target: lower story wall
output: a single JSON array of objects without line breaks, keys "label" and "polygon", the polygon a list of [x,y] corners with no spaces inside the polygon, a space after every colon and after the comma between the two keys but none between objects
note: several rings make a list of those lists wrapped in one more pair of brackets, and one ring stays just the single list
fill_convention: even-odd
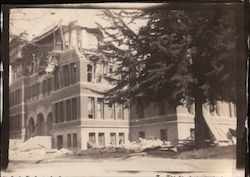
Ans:
[{"label": "lower story wall", "polygon": [[131,126],[130,129],[130,141],[137,141],[142,134],[144,133],[144,138],[149,139],[164,139],[165,141],[169,141],[173,144],[177,144],[178,136],[177,122],[175,121],[172,121],[168,122],[163,122],[151,124],[135,126]]},{"label": "lower story wall", "polygon": [[[184,114],[178,116],[178,138],[179,140],[183,140],[191,138],[191,136],[194,136],[195,127],[194,122],[194,115],[188,114],[184,115]],[[214,125],[219,129],[225,134],[227,135],[230,129],[236,130],[236,127],[237,121],[235,117],[219,117],[211,116],[212,122],[214,122]]]},{"label": "lower story wall", "polygon": [[81,130],[81,149],[87,149],[89,144],[99,147],[103,147],[103,146],[107,147],[112,146],[118,146],[124,144],[125,144],[129,141],[128,128],[120,127],[82,127]]},{"label": "lower story wall", "polygon": [[61,148],[65,148],[73,150],[77,150],[81,149],[81,131],[80,127],[71,127],[69,128],[65,128],[54,130],[53,129],[52,136],[52,147],[55,148],[59,149]]},{"label": "lower story wall", "polygon": [[[104,147],[113,146],[118,146],[127,143],[129,139],[128,138],[128,128],[124,128],[114,127],[110,128],[98,127],[90,128],[77,126],[77,127],[68,128],[53,130],[52,135],[52,147],[57,149],[64,148],[70,149],[74,151],[81,150],[79,149],[84,150],[88,148],[88,144],[89,144],[91,140],[93,143],[93,133],[95,137],[95,145],[99,147],[106,146]],[[92,135],[92,138],[90,138],[90,135]]]},{"label": "lower story wall", "polygon": [[9,136],[10,139],[17,139],[24,140],[25,139],[25,135],[26,129],[24,128],[21,129],[13,131],[10,131]]}]

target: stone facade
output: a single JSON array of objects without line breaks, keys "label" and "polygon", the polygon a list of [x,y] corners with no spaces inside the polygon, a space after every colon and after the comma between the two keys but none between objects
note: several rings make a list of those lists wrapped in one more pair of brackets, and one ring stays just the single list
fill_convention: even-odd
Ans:
[{"label": "stone facade", "polygon": [[[140,104],[131,104],[129,108],[123,105],[107,103],[100,93],[114,86],[104,76],[112,75],[116,63],[106,62],[93,56],[93,50],[98,50],[98,36],[97,29],[92,29],[84,27],[78,26],[75,21],[66,26],[58,24],[34,39],[33,42],[39,45],[51,45],[51,49],[48,57],[39,58],[35,56],[26,59],[22,52],[22,48],[18,46],[16,49],[10,52],[10,116],[10,138],[27,140],[35,136],[52,136],[52,148],[59,148],[63,147],[75,150],[82,149],[87,149],[88,145],[93,146],[114,146],[136,140],[140,137],[151,139],[160,138],[175,144],[180,140],[186,139],[193,135],[194,128],[194,115],[191,109],[188,110],[186,106],[180,106],[176,108],[170,108],[165,105],[158,106],[151,104],[145,107]],[[220,108],[219,112],[215,113],[210,111],[209,114],[226,133],[229,127],[235,129],[236,124],[235,113],[235,107],[230,103],[219,102]],[[207,110],[206,105],[203,110]]]},{"label": "stone facade", "polygon": [[[150,104],[141,109],[137,107],[135,102],[131,109],[130,116],[130,129],[131,141],[135,141],[141,136],[147,139],[154,139],[158,138],[167,141],[169,141],[173,144],[178,144],[179,141],[188,140],[194,139],[194,133],[195,129],[194,124],[194,105],[188,106],[178,106],[175,108],[169,108],[166,104],[162,105],[156,105]],[[208,126],[210,129],[214,128],[214,131],[210,130],[210,134],[207,136],[210,138],[217,135],[215,131],[219,130],[221,134],[225,136],[229,133],[229,129],[236,130],[236,109],[234,103],[229,103],[218,101],[213,109],[208,105],[204,103],[203,108],[204,115],[207,119],[212,121],[207,122]]]},{"label": "stone facade", "polygon": [[[46,62],[44,70],[50,72],[44,72],[40,70],[44,65],[36,64],[37,60],[33,58],[34,62],[27,62],[27,58],[24,58],[20,52],[10,53],[11,76],[10,91],[10,138],[16,138],[26,140],[35,136],[52,136],[52,145],[55,149],[63,147],[71,149],[86,149],[88,144],[95,146],[105,146],[122,144],[128,142],[128,118],[129,110],[122,105],[105,102],[100,92],[112,87],[112,83],[108,82],[102,75],[113,74],[107,67],[111,64],[94,60],[90,57],[89,50],[95,50],[98,44],[92,40],[97,40],[96,34],[92,33],[88,33],[89,29],[71,23],[67,26],[58,25],[41,35],[35,38],[33,42],[41,45],[54,42],[51,57]],[[92,41],[90,46],[86,45],[86,41]],[[99,66],[99,72],[96,71]]]}]

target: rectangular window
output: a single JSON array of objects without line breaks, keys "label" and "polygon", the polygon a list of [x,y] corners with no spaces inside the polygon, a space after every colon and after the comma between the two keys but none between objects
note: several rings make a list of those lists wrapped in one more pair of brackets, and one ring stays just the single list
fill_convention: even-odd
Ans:
[{"label": "rectangular window", "polygon": [[77,105],[76,98],[73,98],[72,101],[72,111],[71,109],[72,113],[72,120],[76,120],[77,116]]},{"label": "rectangular window", "polygon": [[196,129],[192,128],[190,130],[190,137],[193,141],[195,138],[195,130]]},{"label": "rectangular window", "polygon": [[112,145],[116,145],[116,133],[110,133],[110,144]]},{"label": "rectangular window", "polygon": [[55,106],[55,111],[56,123],[59,123],[60,119],[60,112],[59,103],[56,103]]},{"label": "rectangular window", "polygon": [[98,63],[97,65],[96,63],[96,73],[95,71],[96,75],[96,81],[97,83],[101,83],[103,75],[103,64],[102,63]]},{"label": "rectangular window", "polygon": [[100,119],[104,119],[104,107],[103,98],[98,98],[97,101],[97,118]]},{"label": "rectangular window", "polygon": [[139,138],[145,139],[145,132],[141,131],[139,131],[138,136],[139,134]]},{"label": "rectangular window", "polygon": [[95,133],[89,133],[89,143],[92,145],[96,143]]},{"label": "rectangular window", "polygon": [[36,89],[34,84],[32,87],[32,97],[34,98],[36,94]]},{"label": "rectangular window", "polygon": [[115,115],[116,119],[120,119],[123,120],[124,119],[124,115],[123,106],[122,104],[114,104],[116,105],[115,109],[116,117]]},{"label": "rectangular window", "polygon": [[64,65],[63,68],[64,84],[64,86],[68,86],[69,84],[69,70],[68,65]]},{"label": "rectangular window", "polygon": [[161,129],[160,132],[160,136],[162,141],[168,141],[168,134],[167,129]]},{"label": "rectangular window", "polygon": [[58,135],[57,138],[57,149],[61,149],[63,146],[63,135]]},{"label": "rectangular window", "polygon": [[64,102],[62,102],[64,101],[60,102],[60,122],[64,122]]},{"label": "rectangular window", "polygon": [[43,80],[42,85],[42,90],[43,96],[46,92],[46,80]]},{"label": "rectangular window", "polygon": [[40,84],[38,82],[36,85],[36,96],[39,96],[40,94]]},{"label": "rectangular window", "polygon": [[119,133],[119,145],[124,144],[125,144],[125,138],[124,133]]},{"label": "rectangular window", "polygon": [[88,97],[88,118],[90,119],[94,119],[95,118],[94,111],[94,98],[92,97]]},{"label": "rectangular window", "polygon": [[76,83],[76,71],[77,67],[75,63],[71,63],[70,65],[71,71],[71,82],[72,84]]},{"label": "rectangular window", "polygon": [[71,138],[71,134],[67,134],[67,147],[72,147]]},{"label": "rectangular window", "polygon": [[20,104],[22,101],[22,91],[23,90],[19,89],[17,91],[17,104]]},{"label": "rectangular window", "polygon": [[104,133],[98,133],[98,142],[100,146],[105,146],[105,140]]},{"label": "rectangular window", "polygon": [[77,147],[77,134],[75,133],[73,133],[73,147]]},{"label": "rectangular window", "polygon": [[108,119],[115,119],[115,111],[113,103],[105,103],[106,105],[107,110],[106,108],[107,112],[107,114],[106,114]]},{"label": "rectangular window", "polygon": [[47,83],[48,89],[47,90],[50,94],[50,92],[52,89],[52,87],[51,82],[52,84],[52,79],[50,78],[48,78],[48,85]]},{"label": "rectangular window", "polygon": [[66,112],[67,110],[66,115],[67,115],[66,120],[69,121],[71,120],[71,100],[67,100],[66,103]]},{"label": "rectangular window", "polygon": [[56,69],[55,71],[54,78],[55,86],[55,90],[58,89],[59,89],[59,69]]}]

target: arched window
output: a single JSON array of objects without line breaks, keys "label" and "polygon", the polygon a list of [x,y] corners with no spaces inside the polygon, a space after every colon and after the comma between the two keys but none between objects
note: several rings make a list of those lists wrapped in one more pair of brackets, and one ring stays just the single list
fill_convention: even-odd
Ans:
[{"label": "arched window", "polygon": [[92,82],[93,78],[93,69],[92,65],[88,64],[87,67],[87,80],[88,82]]}]

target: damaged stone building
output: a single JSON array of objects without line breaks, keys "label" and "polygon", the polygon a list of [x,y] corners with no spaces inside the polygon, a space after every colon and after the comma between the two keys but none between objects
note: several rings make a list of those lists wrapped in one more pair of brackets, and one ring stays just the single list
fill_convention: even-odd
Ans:
[{"label": "damaged stone building", "polygon": [[[181,106],[170,109],[164,104],[159,106],[151,105],[145,107],[139,102],[135,105],[126,106],[121,104],[106,102],[100,93],[109,89],[113,86],[112,82],[105,78],[112,75],[116,66],[114,61],[105,60],[100,56],[96,55],[98,48],[98,41],[102,36],[97,28],[90,28],[78,25],[76,20],[67,25],[57,24],[33,39],[32,42],[38,46],[43,46],[48,51],[46,56],[40,55],[40,57],[31,54],[29,58],[24,58],[24,51],[22,46],[18,46],[10,51],[10,74],[9,107],[10,137],[14,139],[28,140],[37,138],[37,141],[48,141],[53,148],[86,149],[90,145],[102,147],[105,146],[113,146],[125,144],[129,141],[136,141],[139,137],[150,139],[158,138],[176,144],[181,140],[192,138],[194,133],[194,118],[193,107]],[[233,103],[218,102],[214,112],[208,106],[204,106],[204,113],[206,121],[211,132],[217,139],[222,140],[228,139],[226,136],[229,129],[236,129],[236,109]]]},{"label": "damaged stone building", "polygon": [[68,25],[62,25],[58,24],[39,36],[33,38],[33,43],[42,46],[48,45],[50,50],[45,63],[34,55],[30,63],[22,57],[21,46],[10,52],[11,78],[9,98],[10,116],[10,138],[19,138],[25,140],[37,136],[51,136],[52,146],[56,148],[67,147],[65,148],[87,149],[87,142],[101,146],[124,144],[128,139],[128,109],[119,104],[112,104],[104,101],[103,97],[96,93],[111,88],[112,84],[104,76],[112,75],[113,69],[113,63],[92,57],[91,53],[98,49],[98,34],[97,29],[82,27],[76,24],[76,22],[72,22]]}]

